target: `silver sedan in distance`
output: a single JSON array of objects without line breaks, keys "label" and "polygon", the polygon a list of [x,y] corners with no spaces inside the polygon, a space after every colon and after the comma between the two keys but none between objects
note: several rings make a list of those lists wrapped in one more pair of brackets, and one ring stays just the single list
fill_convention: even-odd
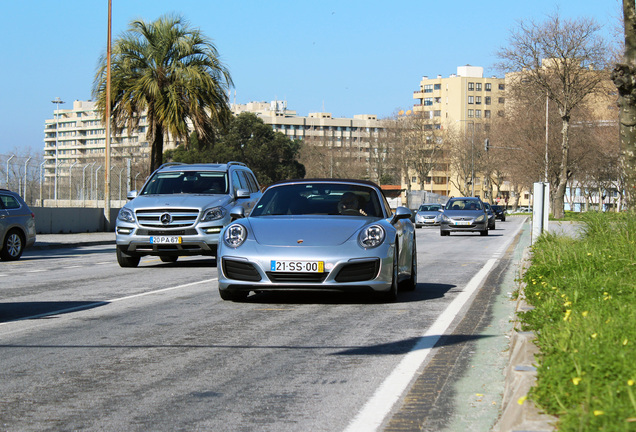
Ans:
[{"label": "silver sedan in distance", "polygon": [[439,219],[441,215],[441,212],[443,209],[441,204],[433,203],[429,204],[423,204],[419,207],[417,212],[415,216],[415,225],[417,229],[423,226],[430,226],[439,225]]},{"label": "silver sedan in distance", "polygon": [[483,236],[488,236],[489,224],[488,216],[484,204],[479,197],[461,197],[459,198],[451,198],[446,204],[440,219],[440,236],[448,236],[452,232],[478,232]]},{"label": "silver sedan in distance", "polygon": [[414,290],[416,286],[417,268],[415,229],[410,219],[411,211],[401,206],[393,213],[381,189],[375,183],[359,180],[320,179],[285,181],[270,185],[247,218],[240,206],[233,209],[232,216],[237,219],[222,231],[218,254],[219,292],[223,300],[243,301],[251,291],[329,291],[378,293],[388,301],[396,301],[399,289]]}]

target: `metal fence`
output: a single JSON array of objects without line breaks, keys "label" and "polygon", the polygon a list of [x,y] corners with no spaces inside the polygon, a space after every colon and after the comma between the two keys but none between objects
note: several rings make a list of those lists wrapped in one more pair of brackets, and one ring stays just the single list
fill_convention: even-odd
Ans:
[{"label": "metal fence", "polygon": [[[91,206],[91,201],[96,202],[104,199],[105,183],[105,159],[91,161],[90,163],[72,163],[58,164],[56,168],[48,162],[39,157],[8,155],[0,155],[0,187],[18,192],[29,205],[41,205],[46,202],[64,201],[66,206]],[[128,158],[111,162],[110,173],[110,200],[125,200],[128,191],[141,187],[147,175],[144,169],[138,165],[133,165]]]}]

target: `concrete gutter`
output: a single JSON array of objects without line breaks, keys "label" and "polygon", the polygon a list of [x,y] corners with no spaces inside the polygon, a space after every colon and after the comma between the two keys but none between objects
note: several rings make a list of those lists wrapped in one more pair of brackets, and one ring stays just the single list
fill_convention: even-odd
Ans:
[{"label": "concrete gutter", "polygon": [[115,245],[115,232],[88,232],[86,233],[58,234],[37,234],[35,244],[29,248],[35,250],[50,249],[66,247],[75,247],[101,245]]}]

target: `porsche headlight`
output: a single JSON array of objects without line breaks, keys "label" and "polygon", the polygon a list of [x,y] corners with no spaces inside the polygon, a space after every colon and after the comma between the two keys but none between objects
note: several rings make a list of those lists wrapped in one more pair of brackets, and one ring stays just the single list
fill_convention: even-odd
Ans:
[{"label": "porsche headlight", "polygon": [[118,219],[124,222],[133,223],[135,222],[134,214],[131,210],[124,207],[119,211],[118,215]]},{"label": "porsche headlight", "polygon": [[224,240],[225,244],[230,247],[236,248],[242,245],[245,241],[247,237],[247,229],[243,225],[239,224],[232,224],[225,229]]},{"label": "porsche headlight", "polygon": [[360,232],[358,240],[360,245],[364,248],[372,248],[381,245],[385,238],[385,230],[379,225],[370,225]]},{"label": "porsche headlight", "polygon": [[216,207],[209,209],[207,209],[204,213],[203,218],[202,216],[201,222],[207,222],[222,219],[226,216],[227,212],[225,208],[218,206],[220,207]]},{"label": "porsche headlight", "polygon": [[475,219],[475,222],[483,222],[485,219],[485,215],[481,215]]}]

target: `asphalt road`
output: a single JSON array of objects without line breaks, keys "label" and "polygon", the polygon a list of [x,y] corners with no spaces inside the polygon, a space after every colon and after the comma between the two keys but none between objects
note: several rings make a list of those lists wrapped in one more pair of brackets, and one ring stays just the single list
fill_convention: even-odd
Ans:
[{"label": "asphalt road", "polygon": [[498,274],[506,269],[511,248],[522,219],[510,218],[487,237],[471,234],[440,237],[437,228],[417,229],[419,283],[415,292],[401,293],[398,302],[387,305],[361,295],[343,295],[331,293],[259,294],[242,303],[223,302],[218,296],[214,260],[194,257],[181,259],[175,264],[164,264],[156,257],[146,257],[137,270],[118,267],[113,245],[27,251],[19,261],[0,264],[0,429],[9,431],[82,430],[181,430],[238,431],[438,430],[451,423],[455,410],[448,386],[468,368],[465,355],[488,322]]}]

